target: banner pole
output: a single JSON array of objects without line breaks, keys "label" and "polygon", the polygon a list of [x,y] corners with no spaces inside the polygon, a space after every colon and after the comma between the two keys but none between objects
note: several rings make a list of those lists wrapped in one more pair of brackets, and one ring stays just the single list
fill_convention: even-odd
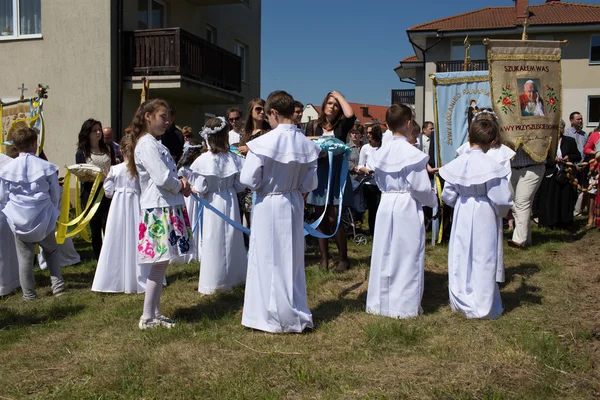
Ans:
[{"label": "banner pole", "polygon": [[[434,156],[434,165],[439,168],[439,122],[437,104],[437,92],[435,76],[433,73],[429,76],[432,81],[433,87],[433,102],[434,110],[435,132],[433,136]],[[433,219],[432,224],[432,230],[431,245],[435,247],[438,235],[439,227],[439,215],[438,218]],[[439,207],[436,201],[436,205],[432,211],[432,217],[439,214]],[[433,182],[436,198],[438,198],[437,187],[435,183],[435,173],[434,175]]]}]

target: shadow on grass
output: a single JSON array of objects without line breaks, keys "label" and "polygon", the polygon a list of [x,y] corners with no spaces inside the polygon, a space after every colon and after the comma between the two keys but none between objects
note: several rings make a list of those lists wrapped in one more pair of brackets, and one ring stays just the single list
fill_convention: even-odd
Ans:
[{"label": "shadow on grass", "polygon": [[211,296],[201,303],[196,306],[176,309],[173,314],[173,318],[189,322],[197,322],[205,319],[214,320],[218,320],[228,315],[234,314],[242,308],[244,300],[244,293],[241,287],[229,292],[222,292]]},{"label": "shadow on grass", "polygon": [[540,268],[536,264],[528,263],[522,263],[516,266],[506,268],[505,273],[505,283],[501,285],[501,289],[512,282],[520,280],[520,285],[513,291],[506,291],[502,292],[502,300],[505,313],[508,313],[524,304],[541,304],[542,296],[536,293],[540,290],[537,286],[528,284],[527,280],[536,273],[540,272]]},{"label": "shadow on grass", "polygon": [[[65,283],[68,289],[82,289],[91,288],[95,274],[95,270],[86,269],[76,266],[70,266],[68,267],[63,267],[61,270]],[[51,287],[50,277],[47,270],[41,273],[36,272],[35,276],[36,286],[39,289]]]},{"label": "shadow on grass", "polygon": [[355,284],[341,292],[340,296],[335,300],[330,300],[322,302],[316,307],[312,309],[313,320],[315,324],[315,329],[319,328],[320,325],[337,319],[343,312],[361,312],[365,311],[366,303],[366,291],[364,291],[358,295],[356,299],[349,299],[342,297],[342,293],[348,293],[353,290],[352,288],[360,284]]},{"label": "shadow on grass", "polygon": [[168,284],[178,281],[188,282],[189,281],[197,281],[199,276],[199,268],[197,269],[183,269],[174,273],[168,273],[166,277]]},{"label": "shadow on grass", "polygon": [[448,283],[448,277],[447,273],[438,273],[426,270],[424,280],[424,289],[422,301],[422,307],[425,314],[435,313],[441,308],[447,306],[449,302]]},{"label": "shadow on grass", "polygon": [[37,309],[35,309],[23,314],[17,313],[9,309],[3,308],[0,307],[0,330],[41,324],[51,321],[59,321],[71,316],[79,313],[86,308],[82,305],[70,305],[68,306],[55,306],[48,310],[41,311]]}]

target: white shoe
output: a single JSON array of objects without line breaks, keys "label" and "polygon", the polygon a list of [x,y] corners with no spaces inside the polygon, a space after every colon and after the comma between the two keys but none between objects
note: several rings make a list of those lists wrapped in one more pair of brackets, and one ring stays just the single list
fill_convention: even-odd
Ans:
[{"label": "white shoe", "polygon": [[142,330],[150,328],[153,328],[161,326],[161,323],[156,318],[152,319],[144,319],[142,316],[139,321],[138,327]]},{"label": "white shoe", "polygon": [[173,320],[170,319],[161,314],[156,314],[155,317],[155,319],[161,326],[169,329],[175,326],[176,325]]}]

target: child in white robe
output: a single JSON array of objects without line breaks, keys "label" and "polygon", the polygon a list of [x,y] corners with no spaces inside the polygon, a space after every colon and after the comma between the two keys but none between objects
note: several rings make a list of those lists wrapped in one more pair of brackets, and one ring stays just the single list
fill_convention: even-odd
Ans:
[{"label": "child in white robe", "polygon": [[[4,296],[11,293],[20,286],[19,281],[19,274],[17,257],[14,234],[11,230],[5,215],[1,212],[8,200],[5,195],[0,198],[0,296]],[[0,153],[0,169],[5,165],[12,161],[11,157]]]},{"label": "child in white robe", "polygon": [[450,302],[452,310],[464,313],[467,318],[497,318],[503,310],[498,286],[496,282],[498,261],[500,254],[498,244],[500,232],[497,228],[498,218],[504,217],[512,205],[511,195],[507,178],[509,170],[485,154],[499,134],[499,127],[496,121],[485,119],[478,119],[471,124],[469,132],[470,148],[465,153],[441,168],[439,172],[445,182],[442,198],[445,203],[454,207],[453,221],[448,256]]},{"label": "child in white robe", "polygon": [[269,95],[265,107],[269,122],[273,130],[247,143],[249,149],[240,177],[241,182],[256,192],[256,201],[253,208],[248,265],[242,324],[247,327],[269,332],[301,332],[306,328],[313,328],[312,315],[308,307],[304,263],[305,244],[304,239],[304,202],[302,194],[317,189],[317,160],[321,149],[299,130],[292,120],[294,109],[294,100],[287,92],[277,91]]},{"label": "child in white robe", "polygon": [[[193,241],[198,244],[195,250],[183,257],[183,262],[188,263],[195,260],[199,262],[201,255],[200,238],[201,236],[200,225],[198,218],[198,202],[192,195],[184,198],[187,213],[193,230]],[[184,151],[178,164],[178,176],[186,178],[189,182],[191,187],[194,187],[194,175],[190,167],[195,160],[203,153],[203,146],[193,139],[186,141],[187,145],[184,147]]]},{"label": "child in white robe", "polygon": [[407,318],[414,317],[422,313],[421,301],[424,287],[424,268],[425,234],[423,205],[433,207],[436,203],[436,198],[430,182],[426,167],[428,156],[407,141],[412,131],[412,110],[404,105],[394,105],[386,112],[386,121],[393,134],[386,145],[373,154],[371,163],[374,170],[375,181],[382,192],[381,200],[376,217],[366,309],[368,313],[397,318]]},{"label": "child in white robe", "polygon": [[[241,225],[241,221],[237,193],[242,192],[246,187],[240,183],[240,173],[242,166],[242,158],[231,152],[229,148],[228,137],[229,126],[223,117],[209,119],[203,129],[202,133],[211,150],[203,154],[194,161],[190,168],[194,175],[192,188],[213,207],[234,221]],[[209,295],[218,290],[228,290],[235,286],[243,284],[246,280],[247,262],[243,236],[242,232],[236,229],[211,210],[205,207],[203,211],[201,241],[202,248],[198,292]]]},{"label": "child in white robe", "polygon": [[127,168],[128,153],[130,155],[131,136],[127,135],[120,141],[120,146],[125,162],[112,166],[104,182],[105,197],[112,198],[106,225],[106,233],[100,254],[91,290],[98,292],[121,293],[144,293],[149,269],[137,263],[137,255],[138,227],[140,220],[140,188],[138,179],[131,176]]},{"label": "child in white robe", "polygon": [[[511,160],[516,154],[514,151],[500,142],[499,136],[491,145],[490,149],[485,154],[495,160],[509,171],[507,179],[510,183],[511,173]],[[498,254],[496,274],[496,281],[500,283],[505,282],[505,271],[503,253],[503,248],[504,244],[503,237],[503,217],[499,217],[497,220],[498,237]],[[477,113],[473,116],[473,121],[482,119],[486,119],[493,122],[497,122],[497,117],[495,113],[485,110]],[[469,136],[467,136],[467,141],[456,150],[457,156],[461,155],[470,149]],[[511,221],[511,214],[509,210],[507,218],[509,218],[509,225]]]},{"label": "child in white robe", "polygon": [[2,210],[15,237],[19,270],[19,278],[24,300],[33,300],[37,298],[33,268],[35,244],[38,244],[42,250],[48,263],[51,279],[52,291],[55,296],[63,295],[65,289],[58,258],[58,253],[55,235],[56,222],[59,216],[60,192],[57,175],[58,167],[34,155],[38,146],[37,131],[27,127],[21,127],[13,135],[13,143],[20,153],[18,157],[4,166],[0,172],[0,199],[7,204]]}]

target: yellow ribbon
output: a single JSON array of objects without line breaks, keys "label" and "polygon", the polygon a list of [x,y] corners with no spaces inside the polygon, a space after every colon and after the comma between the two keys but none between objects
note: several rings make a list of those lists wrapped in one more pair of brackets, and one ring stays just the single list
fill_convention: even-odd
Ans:
[{"label": "yellow ribbon", "polygon": [[438,194],[439,204],[438,213],[439,227],[437,243],[439,244],[442,242],[443,230],[443,215],[444,205],[442,199],[442,190],[443,190],[439,176],[436,173],[435,177],[435,181],[437,196]]},{"label": "yellow ribbon", "polygon": [[[95,179],[91,192],[84,210],[82,212],[79,191],[79,181],[76,176],[76,198],[75,205],[77,217],[69,222],[70,200],[70,190],[71,174],[68,169],[64,178],[62,198],[61,199],[61,214],[57,222],[56,239],[58,244],[64,243],[65,239],[81,233],[82,238],[89,243],[90,239],[86,229],[88,224],[95,214],[99,207],[104,195],[103,188],[98,189],[102,180],[102,175],[98,174]],[[75,229],[67,233],[67,228],[76,225]]]}]

